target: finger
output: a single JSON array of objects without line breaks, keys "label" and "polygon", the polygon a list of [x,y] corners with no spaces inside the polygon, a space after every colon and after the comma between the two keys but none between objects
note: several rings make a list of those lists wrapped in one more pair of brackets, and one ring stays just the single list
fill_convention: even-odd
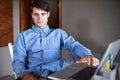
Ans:
[{"label": "finger", "polygon": [[93,58],[92,61],[92,63],[91,63],[93,67],[97,67],[99,64],[99,60],[95,58]]},{"label": "finger", "polygon": [[76,61],[77,64],[86,64],[89,68],[91,65],[90,61]]},{"label": "finger", "polygon": [[81,61],[76,61],[77,64],[81,64],[83,62]]},{"label": "finger", "polygon": [[87,62],[88,67],[92,66],[91,65],[91,62],[89,62],[91,61]]},{"label": "finger", "polygon": [[79,64],[84,63],[88,63],[90,61],[88,60],[79,60],[81,61],[77,61],[75,62]]}]

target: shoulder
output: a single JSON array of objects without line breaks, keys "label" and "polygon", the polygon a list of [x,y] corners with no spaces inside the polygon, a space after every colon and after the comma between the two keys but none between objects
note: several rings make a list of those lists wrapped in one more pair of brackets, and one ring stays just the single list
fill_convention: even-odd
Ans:
[{"label": "shoulder", "polygon": [[29,34],[34,32],[31,28],[22,32],[24,34]]},{"label": "shoulder", "polygon": [[53,33],[58,36],[65,37],[69,36],[70,35],[65,32],[67,31],[64,31],[64,30],[60,28],[55,28],[57,29],[53,29]]},{"label": "shoulder", "polygon": [[18,34],[18,37],[26,37],[34,33],[35,32],[31,29],[30,29],[23,31]]},{"label": "shoulder", "polygon": [[67,34],[64,30],[60,28],[57,28],[53,30],[55,31],[62,34]]},{"label": "shoulder", "polygon": [[30,28],[30,29],[24,31],[20,33],[20,35],[27,36],[34,34],[36,33]]}]

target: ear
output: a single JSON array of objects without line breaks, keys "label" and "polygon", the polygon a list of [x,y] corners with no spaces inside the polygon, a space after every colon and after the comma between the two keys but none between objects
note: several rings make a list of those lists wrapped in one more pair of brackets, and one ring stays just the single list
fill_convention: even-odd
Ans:
[{"label": "ear", "polygon": [[48,19],[50,15],[50,12],[46,13],[48,14]]},{"label": "ear", "polygon": [[33,13],[31,13],[31,17],[33,18]]}]

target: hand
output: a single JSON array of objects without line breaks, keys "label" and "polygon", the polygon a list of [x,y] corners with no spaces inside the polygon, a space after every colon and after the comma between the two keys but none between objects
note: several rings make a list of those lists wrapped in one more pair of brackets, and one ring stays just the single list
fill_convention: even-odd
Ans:
[{"label": "hand", "polygon": [[86,56],[84,57],[78,61],[75,62],[78,64],[84,63],[87,64],[88,66],[97,67],[99,64],[99,60],[96,58],[92,56]]},{"label": "hand", "polygon": [[37,78],[33,75],[30,73],[27,74],[26,73],[22,79],[23,80],[37,80]]}]

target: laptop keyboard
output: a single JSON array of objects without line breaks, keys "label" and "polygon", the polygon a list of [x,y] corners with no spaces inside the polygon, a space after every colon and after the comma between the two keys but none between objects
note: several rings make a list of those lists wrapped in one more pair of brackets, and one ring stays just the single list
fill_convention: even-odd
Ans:
[{"label": "laptop keyboard", "polygon": [[96,68],[91,67],[87,67],[77,73],[73,75],[68,79],[72,80],[91,80],[89,79],[93,76],[96,69]]}]

